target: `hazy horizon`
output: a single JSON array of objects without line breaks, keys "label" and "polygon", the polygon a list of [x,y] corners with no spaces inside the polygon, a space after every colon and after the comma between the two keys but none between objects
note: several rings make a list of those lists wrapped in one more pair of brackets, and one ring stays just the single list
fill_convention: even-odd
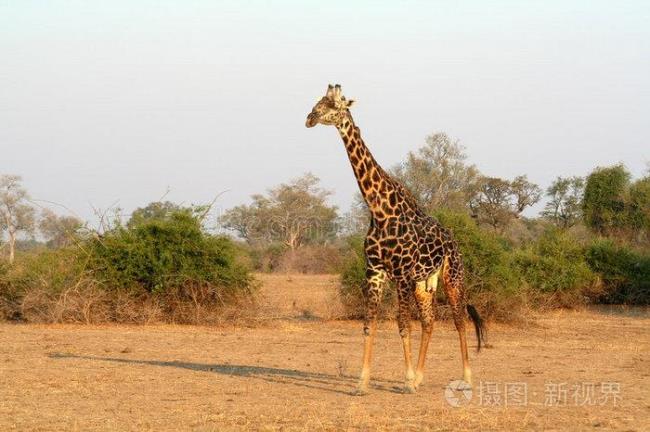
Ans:
[{"label": "hazy horizon", "polygon": [[[178,203],[209,203],[219,192],[218,210],[249,202],[249,196],[311,171],[321,179],[323,188],[335,191],[332,201],[346,211],[357,188],[341,141],[333,127],[304,128],[305,117],[329,83],[341,83],[344,95],[357,101],[352,113],[368,146],[382,165],[388,169],[423,144],[426,135],[442,130],[465,145],[469,158],[484,174],[508,178],[523,174],[545,189],[556,176],[586,175],[597,166],[624,163],[635,178],[643,175],[650,160],[650,121],[650,6],[643,2],[474,2],[460,5],[455,2],[331,2],[314,7],[301,2],[264,2],[152,1],[103,3],[90,1],[0,2],[0,174],[20,174],[33,199],[59,203],[85,219],[95,220],[92,207],[104,209],[116,203],[127,212],[163,197]],[[65,215],[64,208],[46,205]]]}]

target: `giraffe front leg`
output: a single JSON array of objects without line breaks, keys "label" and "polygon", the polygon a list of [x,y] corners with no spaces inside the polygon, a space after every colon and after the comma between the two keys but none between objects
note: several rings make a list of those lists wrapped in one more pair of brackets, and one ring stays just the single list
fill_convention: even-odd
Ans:
[{"label": "giraffe front leg", "polygon": [[386,274],[382,271],[376,271],[368,270],[367,283],[364,295],[366,306],[366,314],[364,322],[364,348],[362,369],[358,384],[354,394],[357,395],[364,395],[368,393],[368,388],[370,377],[372,354],[377,324],[377,316],[382,296],[383,286],[386,279]]},{"label": "giraffe front leg", "polygon": [[399,304],[398,319],[398,323],[399,331],[403,346],[405,365],[405,376],[404,393],[415,393],[416,389],[414,381],[415,379],[415,375],[412,364],[411,355],[410,333],[411,327],[411,321],[408,288],[405,284],[398,286],[398,300]]}]

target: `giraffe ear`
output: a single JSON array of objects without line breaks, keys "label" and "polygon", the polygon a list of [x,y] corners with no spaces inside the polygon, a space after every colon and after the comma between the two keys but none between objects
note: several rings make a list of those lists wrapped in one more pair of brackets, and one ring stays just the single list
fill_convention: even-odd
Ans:
[{"label": "giraffe ear", "polygon": [[349,100],[347,101],[346,102],[346,107],[349,108],[353,105],[355,104],[355,100]]}]

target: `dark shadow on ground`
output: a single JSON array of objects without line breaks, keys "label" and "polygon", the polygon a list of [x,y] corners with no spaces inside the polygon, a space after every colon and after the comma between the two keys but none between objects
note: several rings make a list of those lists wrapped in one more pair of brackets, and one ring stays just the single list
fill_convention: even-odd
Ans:
[{"label": "dark shadow on ground", "polygon": [[[69,353],[51,353],[47,356],[53,359],[74,359],[157,366],[162,367],[172,367],[202,372],[209,372],[222,375],[249,378],[257,378],[268,382],[289,384],[349,395],[353,394],[357,378],[347,375],[334,375],[322,373],[302,371],[298,370],[257,366],[226,364],[207,364],[176,361],[145,360],[122,358],[78,355]],[[396,381],[374,379],[375,383],[371,387],[375,389],[397,393],[402,392],[397,387],[385,385]],[[377,380],[385,384],[376,384]],[[342,386],[348,389],[336,388]]]}]

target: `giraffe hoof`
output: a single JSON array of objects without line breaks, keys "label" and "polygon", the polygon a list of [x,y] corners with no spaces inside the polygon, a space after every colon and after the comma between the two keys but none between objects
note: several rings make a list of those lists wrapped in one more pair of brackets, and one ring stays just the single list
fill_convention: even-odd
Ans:
[{"label": "giraffe hoof", "polygon": [[416,392],[416,388],[413,383],[406,383],[402,391],[406,394],[415,394]]},{"label": "giraffe hoof", "polygon": [[364,396],[368,394],[369,393],[367,388],[365,387],[358,387],[350,394],[353,396]]},{"label": "giraffe hoof", "polygon": [[423,374],[419,373],[416,373],[414,381],[414,386],[416,390],[422,382],[423,380]]}]

